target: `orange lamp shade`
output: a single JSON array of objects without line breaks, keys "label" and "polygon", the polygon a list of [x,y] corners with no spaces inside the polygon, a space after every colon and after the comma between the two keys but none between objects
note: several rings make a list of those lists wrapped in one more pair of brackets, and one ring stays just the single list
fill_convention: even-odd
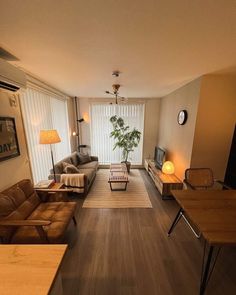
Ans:
[{"label": "orange lamp shade", "polygon": [[168,161],[164,162],[164,163],[162,167],[162,172],[165,174],[174,174],[175,170],[174,165],[171,161]]},{"label": "orange lamp shade", "polygon": [[52,144],[61,142],[61,140],[56,130],[41,130],[40,132],[40,136],[39,143],[42,144]]}]

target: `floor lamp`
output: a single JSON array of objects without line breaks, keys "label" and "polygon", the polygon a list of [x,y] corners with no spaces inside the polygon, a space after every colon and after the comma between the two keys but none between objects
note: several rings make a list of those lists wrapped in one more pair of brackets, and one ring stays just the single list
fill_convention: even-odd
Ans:
[{"label": "floor lamp", "polygon": [[81,123],[85,121],[84,118],[80,118],[79,120],[78,115],[77,101],[77,97],[75,97],[75,103],[76,119],[76,126],[77,132],[73,132],[73,136],[77,136],[77,142],[78,150],[80,153],[80,148],[84,148],[88,146],[86,145],[84,145],[80,144],[80,125],[79,127],[80,123]]},{"label": "floor lamp", "polygon": [[50,148],[51,154],[52,163],[54,178],[55,183],[56,181],[55,170],[54,163],[52,147],[52,143],[53,144],[61,142],[61,140],[56,130],[41,130],[40,133],[40,138],[39,143],[42,144],[50,144]]}]

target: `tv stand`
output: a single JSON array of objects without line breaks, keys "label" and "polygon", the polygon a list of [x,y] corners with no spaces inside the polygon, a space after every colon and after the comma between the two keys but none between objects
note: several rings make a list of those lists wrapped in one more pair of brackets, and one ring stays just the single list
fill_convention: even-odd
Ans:
[{"label": "tv stand", "polygon": [[155,163],[154,161],[149,159],[145,159],[145,168],[154,182],[155,185],[161,195],[163,200],[166,199],[172,199],[171,190],[176,190],[180,189],[180,191],[183,187],[183,183],[174,175],[175,174],[169,175],[162,173],[160,169],[156,168]]}]

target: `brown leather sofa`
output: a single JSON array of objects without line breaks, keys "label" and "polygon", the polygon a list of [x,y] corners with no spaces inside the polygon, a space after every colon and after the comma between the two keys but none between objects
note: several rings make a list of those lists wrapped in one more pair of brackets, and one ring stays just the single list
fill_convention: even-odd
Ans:
[{"label": "brown leather sofa", "polygon": [[76,221],[74,216],[76,208],[76,202],[51,202],[49,201],[43,202],[38,193],[34,189],[30,179],[25,179],[0,193],[0,240],[4,243],[14,243],[18,244],[27,243],[60,243],[63,241],[63,237],[67,227],[71,220],[71,218],[76,225]]}]

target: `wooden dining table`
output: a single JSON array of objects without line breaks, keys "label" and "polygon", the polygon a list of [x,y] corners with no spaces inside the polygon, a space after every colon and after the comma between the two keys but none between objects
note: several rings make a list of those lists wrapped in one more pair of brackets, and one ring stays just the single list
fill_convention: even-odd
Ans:
[{"label": "wooden dining table", "polygon": [[50,245],[46,244],[40,245],[0,245],[0,276],[1,280],[0,287],[0,295],[14,295],[18,294],[31,295],[62,295],[63,291],[60,273],[60,266],[68,245],[55,245],[57,244]]},{"label": "wooden dining table", "polygon": [[199,295],[203,295],[205,293],[206,287],[215,265],[217,257],[222,246],[236,246],[236,190],[173,190],[172,193],[174,197],[180,206],[182,211],[187,215],[192,222],[199,230],[205,240],[205,244],[203,256],[202,274],[201,275]]}]

